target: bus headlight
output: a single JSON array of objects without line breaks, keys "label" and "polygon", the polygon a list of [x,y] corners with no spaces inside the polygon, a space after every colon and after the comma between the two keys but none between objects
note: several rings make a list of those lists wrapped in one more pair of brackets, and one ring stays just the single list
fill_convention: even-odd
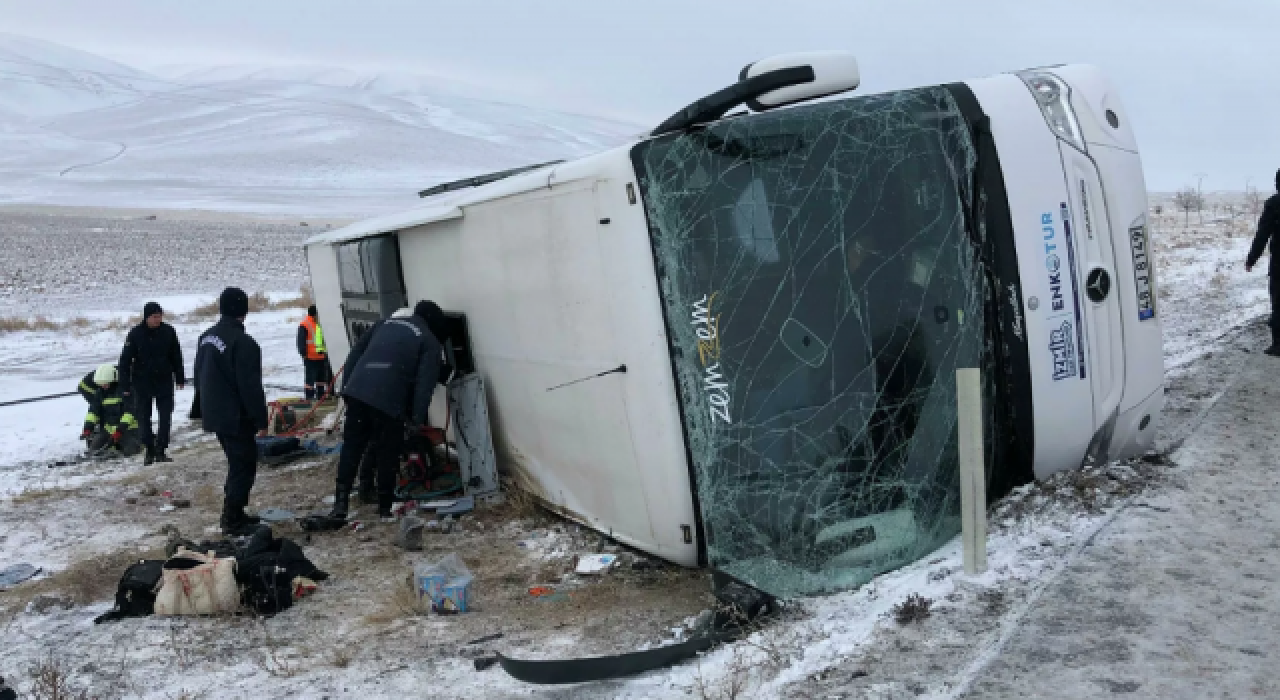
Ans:
[{"label": "bus headlight", "polygon": [[1070,87],[1056,76],[1047,72],[1034,70],[1017,73],[1030,90],[1039,105],[1050,128],[1057,136],[1081,151],[1087,151],[1081,133],[1078,121],[1070,102]]}]

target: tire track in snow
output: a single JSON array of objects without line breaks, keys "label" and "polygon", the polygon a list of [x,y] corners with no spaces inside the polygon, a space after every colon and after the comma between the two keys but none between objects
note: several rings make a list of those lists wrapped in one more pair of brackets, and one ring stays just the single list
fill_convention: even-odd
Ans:
[{"label": "tire track in snow", "polygon": [[119,142],[110,142],[119,147],[119,151],[113,155],[105,159],[89,163],[73,165],[62,170],[59,174],[60,178],[68,173],[78,169],[100,166],[111,162],[117,159],[124,154],[127,149],[127,145]]}]

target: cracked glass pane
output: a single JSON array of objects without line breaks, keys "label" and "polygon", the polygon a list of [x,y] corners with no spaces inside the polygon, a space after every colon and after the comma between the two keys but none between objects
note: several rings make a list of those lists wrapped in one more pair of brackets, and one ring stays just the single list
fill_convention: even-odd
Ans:
[{"label": "cracked glass pane", "polygon": [[786,109],[728,121],[639,144],[632,153],[649,218],[710,566],[777,596],[848,588],[923,556],[959,531],[955,368],[980,366],[984,340],[984,278],[975,239],[965,224],[976,156],[970,132],[949,92],[940,87]]}]

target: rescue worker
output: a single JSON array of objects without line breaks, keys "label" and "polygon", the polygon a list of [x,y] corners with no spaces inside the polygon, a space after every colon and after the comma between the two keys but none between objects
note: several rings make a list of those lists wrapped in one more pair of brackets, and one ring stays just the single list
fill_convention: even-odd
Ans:
[{"label": "rescue worker", "polygon": [[244,512],[256,477],[258,451],[255,436],[268,426],[268,416],[261,376],[261,350],[255,340],[245,332],[243,323],[248,311],[248,297],[241,289],[230,287],[222,292],[219,299],[220,320],[199,337],[193,377],[196,384],[198,407],[204,430],[216,434],[228,462],[228,471],[224,489],[224,502],[220,523],[225,534],[245,534],[259,523],[259,519]]},{"label": "rescue worker", "polygon": [[296,339],[297,349],[304,362],[304,390],[306,399],[323,399],[327,393],[327,388],[330,382],[328,357],[322,328],[318,321],[318,313],[315,305],[310,305],[306,316],[299,325]]},{"label": "rescue worker", "polygon": [[96,452],[105,449],[114,449],[126,456],[136,455],[142,447],[138,434],[137,423],[128,404],[121,395],[116,366],[109,364],[102,364],[85,376],[76,388],[89,405],[80,438],[86,440],[89,449]]},{"label": "rescue worker", "polygon": [[1245,267],[1247,272],[1251,272],[1264,252],[1269,249],[1270,259],[1268,267],[1269,287],[1272,309],[1270,322],[1272,341],[1270,347],[1264,351],[1268,355],[1280,357],[1280,317],[1277,313],[1277,308],[1280,302],[1280,266],[1277,262],[1277,240],[1280,236],[1280,170],[1276,175],[1276,183],[1277,193],[1268,198],[1258,223],[1256,234],[1248,255]]},{"label": "rescue worker", "polygon": [[[145,447],[144,466],[156,462],[172,462],[166,453],[170,438],[175,386],[180,389],[185,387],[185,373],[179,339],[173,327],[164,322],[164,311],[157,302],[149,302],[144,305],[143,321],[129,331],[119,360],[119,376],[122,393],[126,400],[132,399],[134,415],[139,421],[142,442]],[[151,419],[153,402],[158,413],[158,431],[153,434]]]},{"label": "rescue worker", "polygon": [[361,336],[348,355],[344,368],[343,396],[347,404],[343,443],[339,461],[332,518],[345,519],[349,508],[349,496],[366,448],[371,447],[376,476],[378,514],[385,523],[394,520],[391,510],[400,458],[404,446],[406,420],[415,432],[426,424],[428,409],[437,383],[441,377],[441,340],[445,332],[443,311],[433,302],[420,300],[409,317],[397,316],[378,322]]}]

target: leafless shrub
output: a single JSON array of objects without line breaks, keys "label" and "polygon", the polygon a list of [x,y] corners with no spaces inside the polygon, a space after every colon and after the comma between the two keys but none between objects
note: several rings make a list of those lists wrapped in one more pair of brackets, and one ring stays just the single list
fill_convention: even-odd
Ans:
[{"label": "leafless shrub", "polygon": [[332,652],[330,659],[331,665],[337,668],[345,668],[349,667],[352,661],[352,656],[349,650],[345,647],[340,647]]},{"label": "leafless shrub", "polygon": [[1185,214],[1185,223],[1189,225],[1189,213],[1192,211],[1199,211],[1203,209],[1204,203],[1204,198],[1195,188],[1188,186],[1178,191],[1174,196],[1173,200],[1176,207]]},{"label": "leafless shrub", "polygon": [[905,600],[891,607],[891,613],[895,621],[900,625],[906,625],[922,621],[930,616],[931,612],[932,600],[924,597],[917,593],[912,593]]},{"label": "leafless shrub", "polygon": [[704,677],[700,663],[695,675],[693,689],[698,700],[737,700],[745,697],[752,684],[753,665],[745,658],[740,649],[735,647],[732,651],[732,657],[725,667],[725,674],[718,682],[710,682]]},{"label": "leafless shrub", "polygon": [[32,681],[29,696],[32,700],[90,700],[91,696],[87,690],[77,687],[72,681],[66,664],[56,656],[51,654],[40,661],[32,665],[29,671]]}]

